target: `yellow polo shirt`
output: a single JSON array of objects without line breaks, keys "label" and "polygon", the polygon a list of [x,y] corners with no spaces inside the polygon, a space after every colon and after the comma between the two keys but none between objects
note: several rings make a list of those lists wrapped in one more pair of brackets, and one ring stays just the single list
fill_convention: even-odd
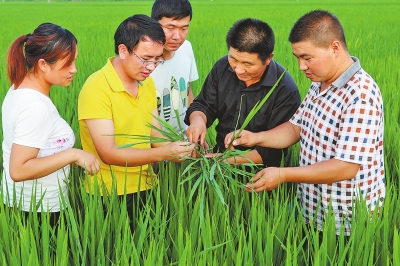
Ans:
[{"label": "yellow polo shirt", "polygon": [[[97,183],[101,186],[105,186],[110,193],[114,182],[118,195],[123,195],[126,189],[127,194],[145,190],[150,188],[157,183],[156,177],[152,173],[151,166],[147,165],[136,167],[130,167],[110,165],[104,163],[100,158],[96,150],[92,140],[87,126],[84,120],[89,119],[108,119],[113,120],[115,134],[127,134],[150,135],[151,131],[147,124],[152,122],[152,112],[156,107],[156,91],[152,78],[148,77],[139,88],[138,97],[134,98],[124,87],[112,64],[114,57],[108,59],[106,65],[100,70],[89,76],[82,88],[78,100],[78,115],[80,130],[80,135],[83,149],[95,155],[101,163],[100,172],[96,175]],[[118,146],[134,142],[134,140],[118,136],[104,136],[104,138],[115,138],[115,141]],[[93,193],[94,189],[94,176],[88,176],[86,184],[86,189],[89,193]],[[133,146],[136,148],[150,148],[150,144],[140,144]]]}]

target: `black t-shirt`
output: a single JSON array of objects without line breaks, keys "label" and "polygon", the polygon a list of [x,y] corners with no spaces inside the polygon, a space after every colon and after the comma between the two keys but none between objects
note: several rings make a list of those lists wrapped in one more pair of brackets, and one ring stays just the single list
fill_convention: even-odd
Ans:
[{"label": "black t-shirt", "polygon": [[[247,87],[244,82],[238,79],[228,62],[227,55],[216,62],[204,83],[201,92],[194,100],[188,109],[185,118],[185,123],[189,125],[189,117],[192,112],[197,111],[203,112],[207,118],[207,127],[210,127],[217,118],[219,123],[216,126],[216,145],[213,152],[222,152],[225,150],[224,143],[225,136],[236,129],[240,129],[247,116],[258,101],[261,101],[264,97],[272,88],[285,69],[273,60],[272,60],[260,80],[260,81]],[[271,129],[289,120],[300,105],[300,97],[298,89],[293,79],[287,71],[278,85],[268,99],[250,122],[245,129],[252,132],[258,132]],[[282,158],[282,152],[285,150],[280,150],[261,147],[252,147],[256,149],[262,158],[264,166],[279,166]],[[250,148],[240,147],[234,147],[243,150]]]}]

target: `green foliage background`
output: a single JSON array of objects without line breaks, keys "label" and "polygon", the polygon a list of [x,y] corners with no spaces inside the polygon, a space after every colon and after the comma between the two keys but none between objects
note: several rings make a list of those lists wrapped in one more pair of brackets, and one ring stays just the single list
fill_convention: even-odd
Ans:
[{"label": "green foliage background", "polygon": [[[298,17],[313,9],[327,9],[337,15],[343,24],[350,53],[359,58],[364,69],[375,79],[383,94],[385,110],[385,148],[386,174],[388,189],[383,218],[370,220],[361,214],[354,226],[356,230],[347,246],[336,245],[332,232],[332,224],[328,220],[322,245],[317,244],[318,234],[309,231],[311,246],[309,250],[303,248],[304,239],[301,233],[304,223],[296,214],[296,203],[291,192],[284,188],[255,197],[241,191],[227,192],[228,210],[218,203],[210,194],[204,223],[200,224],[197,216],[198,204],[187,205],[187,191],[179,184],[181,167],[169,163],[160,174],[160,184],[154,193],[156,200],[139,217],[140,228],[132,238],[126,236],[126,224],[120,221],[124,214],[115,201],[110,200],[114,210],[106,220],[86,219],[80,215],[82,208],[93,217],[103,217],[97,212],[99,201],[87,198],[81,190],[79,179],[73,178],[71,186],[72,204],[71,212],[65,215],[65,229],[55,241],[46,229],[21,226],[21,217],[0,206],[0,264],[4,265],[22,262],[26,265],[59,265],[71,264],[90,265],[96,261],[98,265],[163,265],[171,263],[181,265],[305,265],[310,258],[318,265],[396,265],[400,263],[399,242],[400,211],[397,207],[399,195],[400,152],[399,129],[399,46],[400,36],[398,32],[400,4],[399,0],[356,0],[352,1],[282,0],[261,1],[217,0],[210,1],[192,0],[193,16],[188,37],[193,46],[200,77],[194,84],[194,94],[198,93],[207,74],[216,60],[227,53],[225,35],[230,26],[238,19],[246,17],[258,18],[268,22],[275,31],[276,42],[274,59],[287,68],[299,86],[302,97],[307,92],[309,82],[299,70],[287,38],[291,27]],[[79,54],[77,64],[78,71],[70,88],[53,88],[51,95],[61,115],[72,125],[77,137],[76,147],[80,147],[79,130],[77,119],[77,96],[86,78],[105,64],[107,58],[114,55],[113,35],[120,22],[129,16],[140,13],[149,15],[153,1],[115,1],[111,2],[89,1],[72,2],[68,1],[2,1],[0,5],[1,26],[0,31],[0,61],[4,62],[7,48],[16,37],[32,32],[37,25],[44,22],[51,22],[61,25],[74,33],[78,40]],[[10,85],[6,78],[6,66],[2,63],[0,67],[0,99],[2,100]],[[47,240],[54,249],[58,256],[46,255],[43,251]],[[81,250],[76,243],[76,236],[81,239]],[[293,154],[293,166],[296,161],[296,145]],[[75,178],[80,172],[74,171]]]}]

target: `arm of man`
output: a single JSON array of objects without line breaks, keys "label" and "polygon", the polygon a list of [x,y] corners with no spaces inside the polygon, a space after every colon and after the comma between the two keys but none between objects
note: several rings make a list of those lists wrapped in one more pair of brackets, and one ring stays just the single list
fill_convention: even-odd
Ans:
[{"label": "arm of man", "polygon": [[[188,128],[186,131],[186,135],[189,141],[194,142],[199,142],[203,146],[207,146],[206,142],[207,126],[211,126],[211,125],[216,119],[215,115],[217,110],[218,103],[217,102],[218,86],[218,82],[219,78],[216,72],[218,68],[214,65],[203,84],[202,88],[197,97],[193,99],[186,113],[184,121],[188,126]],[[191,89],[189,93],[193,93]]]},{"label": "arm of man", "polygon": [[207,118],[205,114],[203,112],[199,111],[195,111],[190,114],[189,118],[190,124],[186,131],[186,135],[189,141],[193,143],[200,142],[200,145],[204,145],[207,131],[207,127],[206,126],[207,122]]},{"label": "arm of man", "polygon": [[225,147],[233,149],[234,147],[239,145],[247,147],[259,146],[272,148],[279,149],[286,148],[294,144],[299,141],[300,137],[300,127],[297,126],[288,121],[270,130],[256,133],[244,130],[237,136],[236,135],[240,132],[238,131],[232,132],[227,135],[225,139]]},{"label": "arm of man", "polygon": [[188,101],[189,105],[193,102],[194,98],[193,91],[192,92],[192,87],[191,83],[188,83]]},{"label": "arm of man", "polygon": [[249,192],[253,191],[258,192],[266,190],[271,190],[285,182],[320,184],[327,184],[350,179],[355,177],[360,166],[359,164],[343,161],[336,159],[332,159],[311,165],[296,167],[277,168],[273,167],[263,169],[252,178],[251,182],[247,184],[245,190]]},{"label": "arm of man", "polygon": [[257,150],[251,150],[250,152],[242,155],[243,156],[238,156],[227,159],[230,164],[243,164],[247,163],[262,164],[263,162],[263,161],[260,155]]},{"label": "arm of man", "polygon": [[[156,127],[161,130],[162,128],[161,124],[160,123],[156,118],[159,118],[159,115],[157,109],[154,109],[152,113],[153,115],[152,121],[152,125]],[[151,129],[151,136],[155,137],[164,138],[165,138],[159,131],[155,129]],[[155,148],[163,146],[171,142],[156,142],[158,143],[153,143],[152,142],[151,147]]]},{"label": "arm of man", "polygon": [[88,119],[85,120],[95,147],[102,161],[107,164],[132,167],[165,160],[175,161],[178,162],[183,160],[177,157],[185,156],[189,156],[195,145],[190,145],[186,142],[177,142],[171,143],[155,148],[144,149],[128,148],[119,149],[115,141],[114,132],[114,125],[112,120],[104,119]]}]

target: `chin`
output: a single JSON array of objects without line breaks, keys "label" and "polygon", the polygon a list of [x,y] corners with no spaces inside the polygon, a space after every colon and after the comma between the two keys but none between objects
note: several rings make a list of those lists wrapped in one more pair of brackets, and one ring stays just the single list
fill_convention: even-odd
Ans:
[{"label": "chin", "polygon": [[176,48],[174,47],[167,47],[167,49],[166,50],[170,52],[174,52],[178,50],[180,48],[181,44],[179,44]]}]

